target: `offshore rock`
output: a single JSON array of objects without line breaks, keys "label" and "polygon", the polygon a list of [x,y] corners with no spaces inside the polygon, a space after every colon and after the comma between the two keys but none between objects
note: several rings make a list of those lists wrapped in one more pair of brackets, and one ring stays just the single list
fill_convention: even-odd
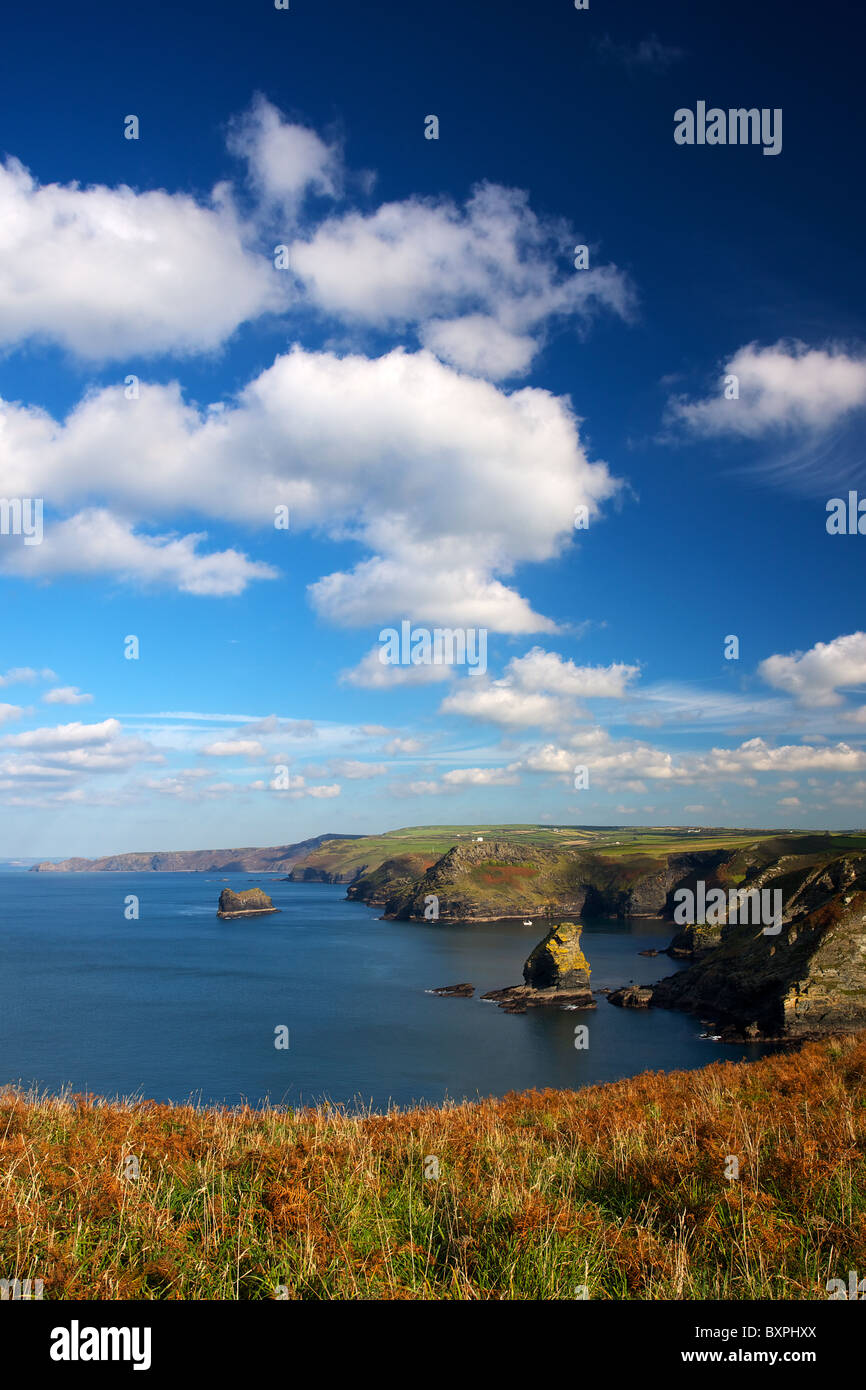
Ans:
[{"label": "offshore rock", "polygon": [[223,889],[220,895],[217,916],[225,920],[256,915],[263,915],[280,911],[273,904],[271,899],[261,888],[252,888],[236,893],[229,889]]},{"label": "offshore rock", "polygon": [[523,973],[526,984],[536,990],[548,990],[589,991],[590,977],[590,966],[580,946],[582,925],[578,923],[562,923],[552,928],[544,939],[533,949],[524,966]]},{"label": "offshore rock", "polygon": [[580,923],[561,923],[551,929],[543,940],[533,949],[524,966],[524,984],[488,992],[481,998],[494,1001],[508,1013],[524,1013],[528,1008],[553,1007],[576,1009],[588,1009],[597,1007],[590,988],[590,966],[580,946],[582,927]]},{"label": "offshore rock", "polygon": [[525,1013],[529,1008],[552,1007],[563,1009],[595,1009],[597,1005],[590,991],[586,990],[536,989],[526,985],[517,985],[487,992],[481,999],[496,1002],[506,1013]]},{"label": "offshore rock", "polygon": [[653,1001],[653,991],[651,987],[630,985],[608,992],[608,1002],[619,1007],[641,1009],[647,1009]]}]

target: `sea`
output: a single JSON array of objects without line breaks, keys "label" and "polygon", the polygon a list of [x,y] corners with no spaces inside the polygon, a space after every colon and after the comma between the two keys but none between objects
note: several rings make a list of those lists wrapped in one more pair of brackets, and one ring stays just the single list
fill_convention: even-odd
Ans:
[{"label": "sea", "polygon": [[[488,990],[522,982],[523,961],[548,929],[541,918],[526,927],[521,919],[486,923],[407,923],[381,920],[381,910],[347,900],[344,885],[294,884],[264,875],[169,873],[38,873],[0,869],[0,1082],[45,1092],[234,1106],[335,1104],[353,1111],[476,1099],[534,1088],[578,1088],[642,1073],[700,1067],[714,1060],[753,1059],[772,1049],[765,1045],[722,1045],[699,1019],[670,1010],[621,1010],[599,993],[595,1010],[540,1009],[512,1016],[479,997]],[[638,953],[667,946],[672,927],[654,919],[587,921],[581,943],[591,965],[593,989],[651,982],[684,967],[666,957]],[[215,916],[220,890],[260,886],[271,896],[278,914],[226,921]],[[468,981],[477,989],[473,998],[438,997],[429,990]]]}]

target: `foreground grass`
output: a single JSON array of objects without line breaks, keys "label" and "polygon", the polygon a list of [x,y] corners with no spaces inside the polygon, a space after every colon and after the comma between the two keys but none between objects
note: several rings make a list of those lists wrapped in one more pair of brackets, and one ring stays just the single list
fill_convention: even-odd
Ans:
[{"label": "foreground grass", "polygon": [[[0,1095],[0,1277],[43,1279],[45,1299],[575,1298],[626,1299],[826,1298],[826,1280],[866,1269],[866,1040],[846,1039],[813,1044],[751,1064],[715,1063],[699,1071],[644,1076],[576,1092],[531,1092],[484,1103],[353,1118],[334,1111],[218,1111],[143,1103],[110,1105],[85,1098],[32,1098],[10,1091]],[[730,1155],[739,1159],[739,1180],[726,1178]],[[139,1178],[125,1178],[131,1155],[139,1161]]]}]

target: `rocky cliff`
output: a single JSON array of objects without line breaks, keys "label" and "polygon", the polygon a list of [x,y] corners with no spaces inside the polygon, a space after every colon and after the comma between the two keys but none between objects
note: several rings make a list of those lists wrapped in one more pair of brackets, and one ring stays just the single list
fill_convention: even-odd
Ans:
[{"label": "rocky cliff", "polygon": [[285,881],[296,883],[311,883],[332,884],[351,883],[356,876],[355,871],[331,871],[311,866],[304,865],[297,867],[293,867],[286,876]]},{"label": "rocky cliff", "polygon": [[389,859],[370,871],[365,871],[348,887],[346,899],[365,902],[368,906],[385,907],[388,902],[412,894],[419,879],[436,863],[428,855],[406,854]]},{"label": "rocky cliff", "polygon": [[406,880],[411,865],[381,869],[356,881],[348,896],[383,907],[385,917],[418,922],[425,919],[425,905],[432,895],[438,900],[438,920],[495,920],[507,917],[616,916],[669,914],[672,889],[702,873],[711,874],[726,854],[720,850],[669,855],[663,860],[647,855],[607,857],[599,853],[559,851],[495,840],[457,845],[419,876]]},{"label": "rocky cliff", "polygon": [[[529,913],[539,915],[545,911],[578,915],[585,898],[585,892],[573,874],[573,861],[548,850],[498,841],[460,844],[451,849],[422,875],[406,885],[397,883],[384,904],[385,916],[401,920],[424,920],[426,902],[432,894],[438,901],[439,920],[492,920]],[[363,900],[375,884],[358,882],[355,896]]]},{"label": "rocky cliff", "polygon": [[841,856],[826,863],[797,863],[794,856],[784,856],[777,864],[761,868],[744,886],[781,890],[783,909],[780,931],[768,933],[762,924],[737,925],[726,922],[714,929],[719,941],[709,949],[704,945],[691,967],[652,986],[652,1005],[684,1009],[714,1019],[726,1038],[796,1039],[836,1031],[848,1031],[866,1026],[866,855]]}]

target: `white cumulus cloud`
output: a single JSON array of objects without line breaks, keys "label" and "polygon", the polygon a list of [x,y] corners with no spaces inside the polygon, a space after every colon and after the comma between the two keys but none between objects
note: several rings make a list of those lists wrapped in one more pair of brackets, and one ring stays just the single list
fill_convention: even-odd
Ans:
[{"label": "white cumulus cloud", "polygon": [[[787,655],[773,655],[761,662],[758,669],[760,675],[767,684],[785,691],[807,706],[835,706],[845,703],[839,689],[866,686],[866,632],[858,632],[840,636],[827,643],[818,643],[806,652],[797,652]],[[855,718],[858,722],[862,716],[858,713]]]},{"label": "white cumulus cloud", "polygon": [[134,532],[133,527],[104,508],[89,508],[47,528],[40,547],[23,547],[6,555],[2,568],[8,573],[41,579],[66,574],[112,574],[123,580],[176,587],[180,591],[199,596],[239,595],[252,580],[277,578],[277,572],[271,565],[251,560],[244,554],[234,549],[201,553],[197,547],[208,538],[204,532],[179,536],[152,536]]},{"label": "white cumulus cloud", "polygon": [[209,352],[223,344],[241,323],[283,305],[285,286],[269,261],[246,246],[245,234],[225,185],[217,188],[206,204],[187,195],[153,190],[139,193],[128,187],[41,184],[15,158],[0,165],[0,345],[39,340],[55,343],[87,359],[125,359],[134,354]]},{"label": "white cumulus cloud", "polygon": [[[588,460],[569,401],[533,387],[507,393],[487,382],[458,374],[429,353],[395,350],[375,359],[294,348],[253,380],[234,401],[203,412],[183,402],[178,386],[143,386],[139,401],[127,401],[121,387],[109,387],[86,397],[62,424],[33,407],[0,404],[0,469],[10,495],[48,497],[55,508],[85,509],[47,527],[42,546],[15,547],[4,561],[8,571],[41,577],[62,573],[114,573],[122,578],[171,583],[187,593],[236,594],[252,579],[273,577],[274,570],[233,549],[208,555],[197,550],[203,535],[144,535],[133,527],[184,511],[273,531],[274,507],[289,505],[293,527],[360,542],[370,554],[351,570],[325,575],[308,589],[313,606],[331,622],[352,625],[403,620],[520,633],[555,629],[507,580],[518,565],[554,559],[572,540],[574,507],[583,503],[594,518],[619,487],[604,463]],[[101,495],[103,507],[86,507],[93,494]]]},{"label": "white cumulus cloud", "polygon": [[671,402],[670,415],[700,435],[729,434],[758,438],[773,431],[793,429],[824,430],[852,411],[866,405],[866,355],[852,355],[839,347],[811,348],[800,342],[779,342],[764,349],[754,343],[740,348],[724,366],[724,376],[736,375],[739,385],[739,399],[726,399],[721,381],[716,392],[702,400],[691,402],[679,397]]},{"label": "white cumulus cloud", "polygon": [[551,320],[571,318],[584,322],[601,308],[628,318],[634,297],[626,276],[610,264],[575,271],[573,264],[576,234],[564,224],[534,214],[525,191],[484,182],[475,188],[463,207],[446,198],[411,198],[381,205],[371,215],[353,211],[327,219],[310,235],[291,244],[291,263],[309,299],[330,315],[381,329],[417,328],[420,340],[458,367],[495,378],[525,373]]},{"label": "white cumulus cloud", "polygon": [[67,686],[63,687],[55,687],[44,693],[41,700],[45,703],[52,704],[77,705],[92,702],[93,698],[92,694],[81,692],[76,686]]},{"label": "white cumulus cloud", "polygon": [[540,647],[534,647],[524,657],[514,658],[509,662],[502,677],[494,681],[475,677],[465,680],[444,699],[440,708],[443,713],[454,713],[507,726],[565,727],[584,713],[575,702],[576,698],[624,698],[629,684],[638,674],[639,667],[618,663],[608,666],[580,666]]}]

